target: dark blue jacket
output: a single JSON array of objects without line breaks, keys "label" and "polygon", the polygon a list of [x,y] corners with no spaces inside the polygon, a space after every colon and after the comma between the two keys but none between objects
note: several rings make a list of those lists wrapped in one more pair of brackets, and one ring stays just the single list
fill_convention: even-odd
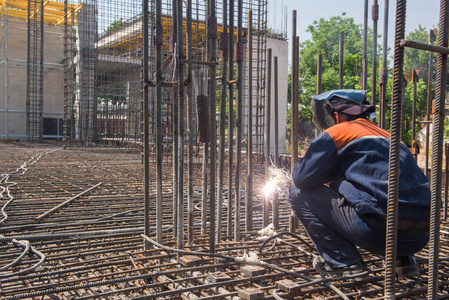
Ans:
[{"label": "dark blue jacket", "polygon": [[[293,173],[294,185],[300,189],[307,189],[316,187],[327,183],[347,199],[360,215],[371,213],[386,215],[387,203],[390,134],[366,119],[358,119],[353,121],[340,123],[321,133],[311,144],[304,157],[295,166]],[[401,143],[400,160],[399,208],[398,217],[402,219],[429,220],[430,216],[430,190],[428,180],[416,163],[413,156],[407,147]]]}]

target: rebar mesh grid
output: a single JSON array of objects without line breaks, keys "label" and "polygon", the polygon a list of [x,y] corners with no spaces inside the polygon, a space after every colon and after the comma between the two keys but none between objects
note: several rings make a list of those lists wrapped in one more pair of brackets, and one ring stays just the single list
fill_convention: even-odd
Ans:
[{"label": "rebar mesh grid", "polygon": [[[271,268],[243,265],[224,259],[208,257],[209,234],[201,234],[201,222],[195,222],[193,240],[184,250],[206,252],[204,256],[179,254],[156,247],[148,250],[143,250],[143,185],[141,179],[143,169],[139,152],[129,150],[93,150],[78,149],[64,150],[56,146],[38,145],[2,144],[0,168],[3,174],[11,174],[7,183],[2,178],[1,187],[8,187],[14,199],[5,210],[9,216],[0,229],[1,253],[0,266],[5,266],[16,259],[25,250],[11,241],[14,236],[18,241],[27,240],[33,248],[45,255],[45,261],[34,270],[17,276],[10,275],[36,265],[40,258],[37,254],[23,256],[17,265],[0,271],[1,295],[5,299],[49,298],[68,299],[115,299],[148,298],[169,299],[175,297],[190,299],[252,298],[262,296],[266,298],[291,297],[306,299],[322,298],[329,299],[341,298],[340,293],[349,299],[379,299],[383,297],[384,285],[384,263],[382,257],[361,252],[371,271],[368,277],[360,280],[323,281],[312,268],[312,259],[317,253],[310,248],[311,242],[301,228],[297,233],[303,241],[291,236],[282,236],[275,244],[273,239],[261,248],[258,231],[241,232],[242,240],[237,242],[223,230],[222,241],[216,244],[216,254],[242,258],[243,253],[256,252],[261,260],[276,267],[295,272],[299,277]],[[396,279],[396,298],[416,299],[425,297],[427,284],[428,251],[427,247],[416,256],[421,273],[420,277]],[[438,294],[441,299],[447,298],[449,289],[449,262],[447,258],[449,233],[448,223],[442,223]],[[163,241],[165,246],[176,247],[171,214],[163,213]],[[100,186],[54,213],[36,222],[36,217],[100,182]],[[262,199],[259,189],[254,190],[254,231],[262,228]],[[280,199],[280,232],[287,231],[289,210],[285,196]],[[194,189],[194,218],[199,221],[201,212],[201,189]],[[164,211],[168,211],[172,204],[172,184],[164,184]],[[264,179],[260,169],[255,175],[255,187]],[[164,182],[170,183],[172,176],[168,167],[164,175]],[[12,173],[27,160],[26,171]],[[37,160],[29,160],[38,153],[45,153]],[[1,204],[5,205],[6,195],[2,192]],[[151,209],[150,221],[154,219],[156,213]],[[155,228],[151,226],[151,236],[155,236]],[[201,178],[195,177],[195,183]]]}]

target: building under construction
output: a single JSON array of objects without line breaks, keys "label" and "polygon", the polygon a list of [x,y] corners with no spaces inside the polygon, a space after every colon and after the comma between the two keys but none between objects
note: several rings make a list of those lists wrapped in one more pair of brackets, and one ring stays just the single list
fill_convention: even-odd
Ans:
[{"label": "building under construction", "polygon": [[[412,46],[438,52],[437,78],[433,120],[432,158],[429,175],[432,183],[432,219],[429,245],[415,256],[420,269],[420,277],[397,278],[387,262],[389,258],[361,252],[370,270],[369,276],[359,279],[320,277],[312,267],[313,259],[318,253],[302,227],[292,215],[286,199],[290,180],[290,168],[298,158],[297,145],[292,138],[290,155],[286,154],[288,47],[286,35],[267,32],[267,0],[209,1],[119,0],[60,1],[0,0],[0,171],[0,242],[0,296],[6,299],[117,299],[175,298],[194,299],[377,299],[382,298],[449,299],[449,232],[446,216],[447,191],[443,187],[443,147],[441,111],[444,111],[447,64],[447,39],[434,46],[402,42],[402,46]],[[448,37],[449,8],[443,0],[440,21],[440,35]],[[401,106],[401,85],[393,84],[392,111]],[[297,98],[297,60],[292,61],[292,97]],[[405,22],[405,0],[397,3],[397,23]],[[264,194],[264,186],[275,179],[279,185],[271,195]],[[294,33],[292,51],[297,58],[298,44]],[[297,112],[292,110],[292,128],[296,127]],[[403,33],[396,31],[397,44],[404,39]],[[380,108],[387,106],[386,99],[380,99]]]}]

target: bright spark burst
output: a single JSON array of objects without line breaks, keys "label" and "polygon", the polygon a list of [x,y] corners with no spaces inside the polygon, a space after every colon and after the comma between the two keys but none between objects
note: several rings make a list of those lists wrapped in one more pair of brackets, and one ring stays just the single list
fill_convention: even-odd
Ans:
[{"label": "bright spark burst", "polygon": [[276,189],[277,185],[272,181],[268,181],[270,182],[267,182],[263,189],[264,193],[266,197],[270,196]]}]

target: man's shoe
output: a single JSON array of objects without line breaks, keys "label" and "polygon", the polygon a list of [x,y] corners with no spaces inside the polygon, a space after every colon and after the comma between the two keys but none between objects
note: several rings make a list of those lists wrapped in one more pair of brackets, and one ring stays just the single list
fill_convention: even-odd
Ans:
[{"label": "man's shoe", "polygon": [[408,277],[419,276],[420,274],[419,270],[416,264],[416,262],[413,256],[398,256],[396,262],[396,272],[399,277]]},{"label": "man's shoe", "polygon": [[357,263],[349,266],[338,268],[336,268],[329,266],[321,256],[316,256],[313,261],[313,266],[318,273],[323,276],[336,278],[339,277],[359,277],[367,275],[369,271],[363,261]]}]

